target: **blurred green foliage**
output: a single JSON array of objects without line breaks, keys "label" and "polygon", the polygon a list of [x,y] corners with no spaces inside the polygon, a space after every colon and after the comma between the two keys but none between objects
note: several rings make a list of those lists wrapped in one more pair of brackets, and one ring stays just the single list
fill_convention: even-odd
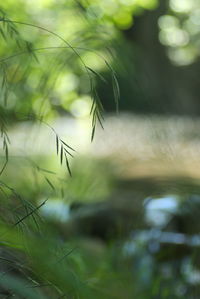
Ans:
[{"label": "blurred green foliage", "polygon": [[[152,0],[146,1],[63,1],[58,2],[50,1],[5,1],[1,4],[2,16],[6,13],[11,21],[5,24],[1,20],[1,47],[0,51],[2,71],[6,81],[4,85],[6,90],[7,112],[24,115],[31,113],[48,118],[54,117],[64,110],[77,114],[76,103],[81,107],[79,111],[85,108],[85,114],[89,115],[90,94],[91,88],[87,72],[86,66],[97,72],[109,69],[107,63],[112,64],[113,58],[110,52],[116,39],[120,38],[120,32],[118,28],[127,28],[131,26],[133,15],[140,13],[144,9],[153,9],[157,2]],[[94,72],[89,75],[95,76]],[[1,99],[2,107],[4,101]]]},{"label": "blurred green foliage", "polygon": [[[29,112],[50,119],[54,118],[66,111],[77,117],[85,117],[89,115],[91,104],[91,85],[89,75],[107,110],[114,110],[113,91],[111,87],[112,78],[108,64],[117,71],[123,99],[119,107],[124,110],[133,110],[140,113],[184,113],[197,114],[198,109],[198,89],[197,74],[199,51],[199,25],[198,21],[199,5],[197,1],[184,2],[177,0],[166,1],[144,0],[73,1],[37,1],[33,3],[29,1],[4,1],[1,5],[1,9],[7,13],[7,17],[14,21],[31,24],[37,27],[12,23],[14,31],[9,33],[1,21],[1,46],[0,50],[2,75],[6,76],[5,92],[1,94],[1,105],[3,110],[3,97],[7,97],[7,105],[6,112],[16,118],[25,117]],[[187,72],[183,76],[182,67],[187,67]],[[51,33],[57,34],[66,41],[61,41],[59,37]]]},{"label": "blurred green foliage", "polygon": [[160,32],[159,36],[161,43],[167,46],[168,50],[168,54],[173,63],[180,66],[186,65],[190,65],[198,59],[199,55],[199,32],[200,26],[199,22],[200,12],[200,7],[198,1],[184,1],[174,0],[169,2],[169,8],[168,13],[160,17],[158,21],[158,24],[160,28]]},{"label": "blurred green foliage", "polygon": [[[50,118],[55,117],[60,110],[72,111],[76,110],[73,103],[77,101],[80,106],[79,110],[85,107],[86,116],[89,112],[88,106],[90,102],[90,93],[91,89],[85,65],[97,72],[107,68],[106,61],[111,64],[113,57],[107,49],[112,47],[113,41],[120,36],[116,26],[122,24],[130,19],[130,24],[124,24],[130,27],[133,13],[144,8],[153,8],[155,1],[146,1],[146,5],[141,1],[125,4],[114,1],[87,2],[83,1],[62,1],[58,3],[53,1],[41,1],[37,2],[27,1],[4,1],[1,6],[3,17],[4,11],[8,14],[8,18],[14,22],[1,23],[1,47],[0,52],[3,78],[6,77],[5,89],[8,113],[11,111],[16,114],[26,115],[28,113],[33,113]],[[1,98],[2,106],[4,101]]]}]

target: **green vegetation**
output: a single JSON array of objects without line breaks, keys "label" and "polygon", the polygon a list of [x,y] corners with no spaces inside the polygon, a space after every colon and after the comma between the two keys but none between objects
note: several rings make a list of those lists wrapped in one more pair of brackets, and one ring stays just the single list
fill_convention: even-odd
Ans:
[{"label": "green vegetation", "polygon": [[[198,219],[200,202],[199,144],[198,120],[190,117],[199,115],[199,88],[198,84],[199,44],[199,18],[200,7],[197,1],[172,0],[168,1],[148,0],[36,0],[4,0],[0,5],[0,130],[1,136],[0,183],[0,298],[79,298],[84,299],[137,298],[141,299],[158,298],[200,298],[199,250],[200,244]],[[171,116],[163,118],[163,113]],[[125,111],[130,114],[121,115]]]}]

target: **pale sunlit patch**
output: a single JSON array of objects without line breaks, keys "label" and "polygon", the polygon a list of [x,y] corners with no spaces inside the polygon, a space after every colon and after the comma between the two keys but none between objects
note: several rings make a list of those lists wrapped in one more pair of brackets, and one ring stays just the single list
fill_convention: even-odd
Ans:
[{"label": "pale sunlit patch", "polygon": [[189,40],[189,36],[187,32],[183,30],[176,28],[169,28],[165,30],[160,31],[159,38],[162,44],[167,45],[173,47],[184,46],[188,44]]},{"label": "pale sunlit patch", "polygon": [[91,107],[91,101],[89,97],[87,96],[79,98],[71,104],[70,108],[70,112],[76,117],[85,117],[89,116],[90,111]]},{"label": "pale sunlit patch", "polygon": [[188,65],[194,62],[196,58],[196,54],[194,50],[195,49],[189,48],[176,48],[178,49],[170,50],[169,50],[168,54],[173,63],[180,66]]},{"label": "pale sunlit patch", "polygon": [[187,13],[191,11],[195,2],[194,0],[171,0],[170,3],[170,8],[176,12],[181,13]]}]

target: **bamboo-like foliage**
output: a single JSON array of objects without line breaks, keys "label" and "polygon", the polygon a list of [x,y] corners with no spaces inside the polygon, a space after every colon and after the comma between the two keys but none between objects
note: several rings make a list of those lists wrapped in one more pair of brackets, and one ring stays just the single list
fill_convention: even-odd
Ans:
[{"label": "bamboo-like foliage", "polygon": [[[7,36],[15,40],[18,46],[21,51],[10,56],[0,59],[0,64],[2,75],[2,87],[3,101],[6,108],[9,91],[9,86],[7,72],[7,62],[11,59],[22,55],[27,54],[31,57],[33,57],[38,63],[39,61],[36,54],[37,51],[46,50],[54,48],[61,48],[70,50],[76,56],[83,66],[88,77],[90,84],[90,91],[92,103],[90,114],[92,119],[92,124],[91,141],[93,141],[96,129],[98,122],[103,130],[104,113],[104,109],[102,103],[95,86],[95,79],[100,80],[107,84],[106,80],[102,75],[86,65],[79,53],[80,48],[74,47],[67,41],[62,37],[56,33],[37,25],[24,22],[10,20],[6,15],[4,11],[0,10],[1,15],[0,20],[0,33],[3,39],[7,42],[9,42]],[[50,34],[65,44],[65,47],[56,47],[38,48],[34,48],[32,43],[21,38],[18,30],[17,25],[21,25],[39,29],[40,30]],[[55,131],[56,137],[56,144],[57,152],[60,156],[60,162],[62,165],[65,158],[65,163],[70,176],[72,175],[68,158],[69,156],[73,157],[71,151],[75,151],[72,147],[59,138],[58,134]],[[110,71],[112,77],[112,81],[114,98],[116,106],[116,110],[118,111],[119,96],[120,96],[119,90],[119,86],[115,72],[111,66],[104,58],[100,57],[102,59],[104,59],[105,64]],[[8,160],[8,149],[6,135],[2,136],[4,139],[4,148],[6,155],[6,160]],[[48,75],[41,83],[39,88],[45,92],[46,85],[48,80]],[[47,92],[47,96],[51,91],[51,90]]]},{"label": "bamboo-like foliage", "polygon": [[1,115],[0,120],[0,132],[3,143],[3,148],[5,156],[5,161],[3,166],[1,170],[0,171],[0,175],[2,174],[8,162],[9,156],[9,148],[10,142],[9,137],[7,131],[7,126],[5,118],[3,115]]},{"label": "bamboo-like foliage", "polygon": [[[49,197],[54,196],[57,191],[53,180],[49,175],[55,175],[55,173],[38,165],[33,161],[25,157],[33,168],[42,178],[48,187],[48,195],[38,204],[31,203],[29,199],[24,197],[13,187],[3,179],[3,174],[9,161],[9,154],[10,142],[8,134],[8,129],[9,123],[7,119],[9,98],[10,94],[15,87],[13,80],[21,66],[21,57],[28,57],[36,62],[37,68],[41,68],[40,60],[37,54],[46,51],[60,50],[63,55],[66,55],[66,59],[60,59],[59,54],[56,58],[58,63],[52,64],[47,71],[43,73],[37,87],[39,91],[43,96],[41,103],[40,112],[34,114],[30,103],[30,110],[27,114],[18,112],[18,121],[25,121],[30,120],[46,126],[52,131],[55,137],[55,149],[61,166],[65,166],[68,174],[72,177],[71,163],[70,159],[75,157],[76,151],[67,141],[60,137],[59,133],[46,121],[42,114],[42,109],[45,102],[53,91],[60,71],[63,70],[68,62],[78,61],[87,77],[90,87],[90,93],[92,101],[90,114],[92,122],[91,142],[93,140],[98,123],[103,130],[104,124],[104,109],[95,85],[96,80],[101,80],[104,84],[108,84],[104,77],[98,72],[94,70],[86,64],[79,53],[86,48],[74,46],[58,34],[46,28],[33,24],[9,19],[5,12],[0,9],[0,36],[9,49],[9,45],[15,43],[14,49],[17,51],[0,58],[0,83],[1,89],[0,100],[3,113],[0,116],[0,132],[5,160],[0,172],[0,195],[3,201],[7,202],[5,217],[0,220],[1,224],[0,229],[1,240],[0,245],[5,249],[6,255],[0,256],[0,261],[10,265],[12,269],[17,269],[19,275],[16,277],[6,271],[3,278],[0,278],[0,290],[9,290],[8,296],[16,296],[22,298],[62,298],[74,297],[82,292],[83,298],[92,298],[96,291],[90,286],[73,274],[75,266],[68,268],[66,260],[71,256],[74,248],[63,249],[63,252],[58,252],[57,248],[58,243],[49,239],[45,242],[39,243],[39,239],[34,239],[35,231],[40,234],[44,227],[41,226],[42,220],[40,216],[39,211],[46,203]],[[28,27],[32,30],[36,29],[50,35],[62,43],[61,46],[49,47],[35,47],[34,43],[26,40],[20,35],[20,26]],[[114,71],[107,61],[92,49],[86,49],[96,54],[99,59],[103,59],[105,65],[110,71],[113,81],[113,92],[117,108],[119,97],[119,90],[116,75]],[[17,260],[17,256],[9,256],[9,252],[13,250],[20,250],[24,256],[29,252],[27,256],[28,261]],[[15,70],[10,73],[10,68],[12,60],[17,61],[15,65]],[[23,71],[23,79],[26,81],[28,65]],[[61,186],[61,197],[64,198],[64,191]],[[42,291],[43,286],[48,288],[47,292]],[[51,77],[51,72],[55,72],[55,75]],[[65,265],[65,270],[59,267]],[[43,230],[42,236],[46,235]]]}]

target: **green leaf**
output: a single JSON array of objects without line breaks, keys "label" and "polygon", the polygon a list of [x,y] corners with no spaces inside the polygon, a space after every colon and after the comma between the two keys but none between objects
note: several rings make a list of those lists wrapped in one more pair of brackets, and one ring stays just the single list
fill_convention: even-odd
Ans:
[{"label": "green leaf", "polygon": [[97,110],[96,114],[100,125],[103,130],[104,130],[103,124],[101,118],[102,116]]},{"label": "green leaf", "polygon": [[93,97],[92,104],[90,111],[90,116],[92,114],[95,108],[95,99]]},{"label": "green leaf", "polygon": [[61,145],[61,149],[60,158],[61,165],[62,165],[63,159],[63,145]]},{"label": "green leaf", "polygon": [[57,174],[55,172],[42,168],[38,167],[38,170],[44,172],[51,174]]},{"label": "green leaf", "polygon": [[64,147],[64,151],[72,157],[75,157],[65,148]]},{"label": "green leaf", "polygon": [[65,155],[66,165],[70,176],[72,177],[72,175],[69,163],[66,153]]},{"label": "green leaf", "polygon": [[59,152],[59,138],[57,134],[56,137],[56,144],[57,156]]},{"label": "green leaf", "polygon": [[91,139],[91,143],[93,141],[95,132],[95,126],[93,126],[92,130]]},{"label": "green leaf", "polygon": [[54,191],[55,191],[55,187],[54,186],[51,182],[46,176],[45,178],[47,182],[53,190]]},{"label": "green leaf", "polygon": [[75,151],[76,153],[75,149],[74,149],[63,141],[64,140],[60,140],[63,144],[73,151]]},{"label": "green leaf", "polygon": [[115,102],[116,108],[117,113],[119,110],[119,105],[120,95],[120,91],[118,81],[114,72],[112,72],[112,80],[113,90]]},{"label": "green leaf", "polygon": [[103,76],[99,73],[95,71],[89,67],[86,67],[88,70],[98,77],[105,83],[107,83],[107,82]]}]

